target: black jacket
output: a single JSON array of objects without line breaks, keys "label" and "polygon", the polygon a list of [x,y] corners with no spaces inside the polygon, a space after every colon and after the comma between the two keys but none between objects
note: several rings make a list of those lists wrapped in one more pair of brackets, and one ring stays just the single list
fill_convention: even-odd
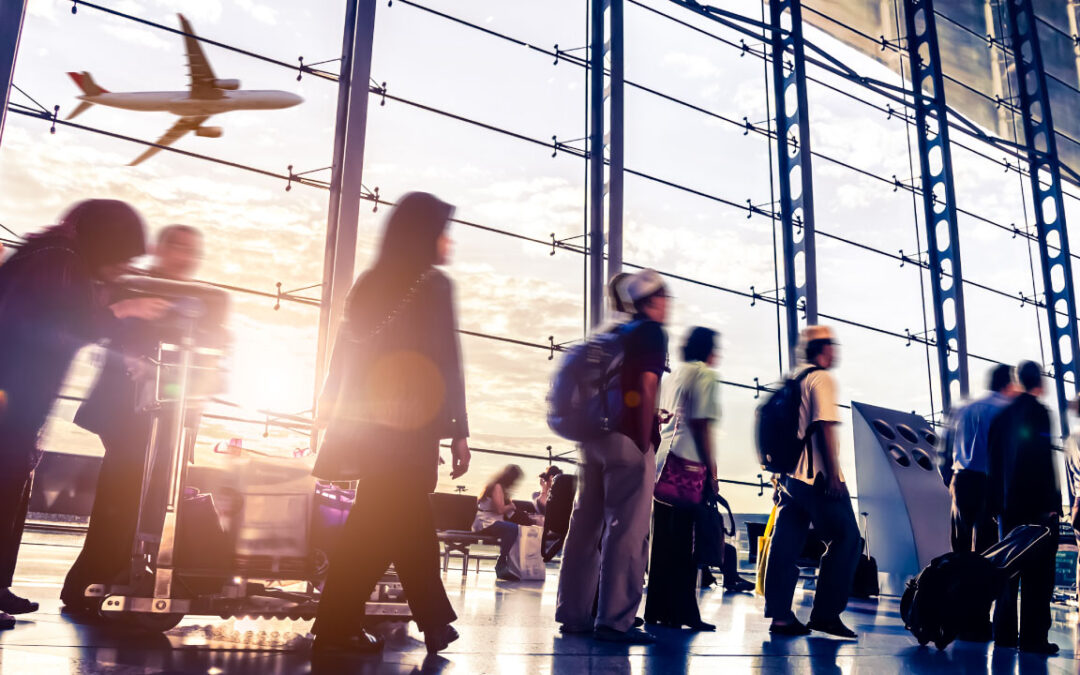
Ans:
[{"label": "black jacket", "polygon": [[344,325],[336,342],[325,386],[319,402],[320,415],[329,417],[326,436],[315,470],[316,476],[338,480],[360,478],[357,472],[375,471],[387,465],[407,463],[434,464],[438,458],[410,456],[394,438],[423,443],[429,440],[466,438],[469,433],[462,366],[451,282],[443,273],[433,269],[411,295],[373,325]]},{"label": "black jacket", "polygon": [[1005,408],[992,423],[990,431],[989,460],[990,507],[995,515],[1003,515],[1012,522],[1035,522],[1048,513],[1061,513],[1061,495],[1053,457],[1049,411],[1032,395],[1024,392]]}]

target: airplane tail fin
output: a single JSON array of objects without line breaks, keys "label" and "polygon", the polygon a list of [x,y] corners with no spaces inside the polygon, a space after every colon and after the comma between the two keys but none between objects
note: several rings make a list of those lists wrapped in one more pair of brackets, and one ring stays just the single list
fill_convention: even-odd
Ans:
[{"label": "airplane tail fin", "polygon": [[84,71],[80,73],[69,72],[68,75],[86,96],[96,96],[104,93],[108,93],[108,91],[99,86],[93,79],[89,72]]},{"label": "airplane tail fin", "polygon": [[92,107],[92,103],[86,101],[83,101],[67,116],[66,120],[71,120],[73,119],[87,110]]}]

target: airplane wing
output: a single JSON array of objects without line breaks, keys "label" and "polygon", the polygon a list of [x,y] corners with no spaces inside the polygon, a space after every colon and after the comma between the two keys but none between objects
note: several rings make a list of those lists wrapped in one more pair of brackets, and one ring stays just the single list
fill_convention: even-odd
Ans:
[{"label": "airplane wing", "polygon": [[203,52],[199,41],[194,37],[195,33],[190,23],[182,14],[178,14],[182,29],[185,34],[184,40],[188,63],[190,80],[190,96],[194,98],[207,99],[220,98],[224,95],[222,91],[214,86],[215,76]]},{"label": "airplane wing", "polygon": [[[204,116],[182,117],[176,121],[172,127],[157,141],[157,145],[164,146],[170,146],[187,133],[193,131],[203,124],[209,117],[209,115]],[[138,165],[161,150],[162,148],[152,146],[128,165],[131,166]]]}]

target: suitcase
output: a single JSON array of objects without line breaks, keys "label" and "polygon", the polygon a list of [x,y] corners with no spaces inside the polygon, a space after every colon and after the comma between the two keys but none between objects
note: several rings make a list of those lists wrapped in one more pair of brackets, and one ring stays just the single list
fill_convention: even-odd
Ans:
[{"label": "suitcase", "polygon": [[1013,529],[1003,540],[980,555],[972,552],[951,552],[935,558],[919,575],[909,581],[901,600],[900,613],[906,627],[922,646],[933,640],[938,649],[945,649],[964,628],[986,620],[992,604],[1002,591],[1006,583],[1020,573],[1025,561],[1036,551],[1050,542],[1050,529],[1044,526],[1024,525]]},{"label": "suitcase", "polygon": [[868,538],[869,532],[866,522],[868,514],[863,511],[863,530],[865,534],[863,539],[864,549],[860,554],[860,558],[856,568],[851,595],[856,598],[863,599],[870,599],[879,595],[880,590],[879,583],[877,560],[870,555],[869,542]]}]

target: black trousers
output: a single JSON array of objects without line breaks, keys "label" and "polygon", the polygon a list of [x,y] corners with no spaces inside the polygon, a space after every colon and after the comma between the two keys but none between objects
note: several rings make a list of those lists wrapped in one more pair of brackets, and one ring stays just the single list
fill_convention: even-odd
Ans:
[{"label": "black trousers", "polygon": [[[91,584],[116,582],[130,569],[133,542],[139,516],[144,466],[150,432],[148,420],[139,419],[126,428],[114,430],[101,436],[105,451],[100,470],[87,535],[81,552],[67,575],[61,594],[61,600],[68,606],[83,602],[86,587]],[[157,488],[154,492],[159,501],[165,496],[161,484],[167,480],[167,467],[163,461],[154,465]],[[147,517],[154,521],[147,525],[152,528],[155,523],[160,527],[162,504],[147,504]]]},{"label": "black trousers", "polygon": [[[994,641],[1009,644],[1015,643],[1039,645],[1046,642],[1052,621],[1050,608],[1055,582],[1055,568],[1058,543],[1058,522],[1056,517],[1018,517],[1007,514],[1002,516],[1001,537],[1019,525],[1030,524],[1048,526],[1051,531],[1048,543],[1030,552],[1030,559],[1023,564],[1019,577],[1008,584],[996,603],[994,610]],[[1017,596],[1019,592],[1020,598],[1019,636],[1017,628]]]},{"label": "black trousers", "polygon": [[647,593],[644,617],[646,621],[662,623],[666,622],[690,625],[700,622],[700,613],[697,605],[696,584],[699,566],[693,557],[694,514],[692,509],[680,508],[654,500],[653,513],[653,524]]},{"label": "black trousers", "polygon": [[[12,584],[25,521],[27,514],[32,482],[32,472],[21,466],[15,466],[10,470],[6,467],[0,467],[0,589],[9,588]],[[24,464],[17,461],[16,465]]]},{"label": "black trousers", "polygon": [[987,474],[977,471],[962,470],[953,475],[950,487],[952,498],[951,523],[951,543],[953,552],[975,552],[980,553],[998,542],[998,525],[987,509]]},{"label": "black trousers", "polygon": [[331,555],[328,575],[321,598],[313,632],[322,637],[342,637],[355,634],[363,623],[365,604],[380,578],[392,562],[400,579],[414,619],[421,630],[426,631],[449,624],[457,618],[442,583],[438,544],[428,497],[435,484],[430,480],[412,473],[388,473],[359,482],[355,503],[346,522],[339,542]]}]

